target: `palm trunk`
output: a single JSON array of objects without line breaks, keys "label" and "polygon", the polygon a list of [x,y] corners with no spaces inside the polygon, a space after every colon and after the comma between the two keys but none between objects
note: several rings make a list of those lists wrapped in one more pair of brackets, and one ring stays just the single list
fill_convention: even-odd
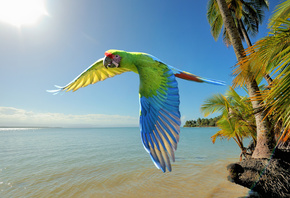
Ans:
[{"label": "palm trunk", "polygon": [[[243,20],[238,20],[239,25],[244,38],[246,42],[248,47],[251,47],[252,45],[252,44],[249,37],[247,32],[242,21]],[[264,73],[264,78],[267,82],[269,86],[272,84],[273,80],[267,72],[265,75]],[[279,128],[274,128],[274,142],[278,142],[276,140],[276,134],[279,134],[280,130],[279,132]]]},{"label": "palm trunk", "polygon": [[[252,105],[254,110],[258,110],[255,115],[255,119],[257,127],[257,144],[253,156],[255,158],[270,158],[273,145],[273,140],[270,136],[274,134],[270,131],[268,119],[265,116],[263,111],[259,111],[260,105],[258,101],[251,100]],[[225,0],[217,0],[217,1],[225,27],[228,33],[236,55],[238,61],[242,59],[245,55],[244,50],[241,39],[230,12],[228,8]],[[252,98],[256,97],[259,92],[259,90],[256,80],[249,80],[252,78],[248,78],[246,84],[247,88],[249,92],[249,96]],[[248,75],[251,75],[250,71]]]},{"label": "palm trunk", "polygon": [[271,85],[273,81],[273,80],[267,72],[264,76],[265,80],[267,81],[268,85]]},{"label": "palm trunk", "polygon": [[238,21],[241,31],[246,42],[248,47],[251,47],[252,45],[252,44],[249,37],[247,32],[242,21],[241,20],[240,18]]},{"label": "palm trunk", "polygon": [[[270,123],[266,115],[265,111],[261,110],[261,106],[259,101],[255,100],[251,100],[252,105],[254,109],[256,123],[257,131],[257,143],[254,152],[252,156],[254,158],[269,158],[271,155],[274,148],[274,134],[271,130],[270,125]],[[254,97],[258,95],[259,95],[259,90],[257,82],[255,80],[251,81],[248,80],[247,84],[246,84],[249,94],[250,97]]]}]

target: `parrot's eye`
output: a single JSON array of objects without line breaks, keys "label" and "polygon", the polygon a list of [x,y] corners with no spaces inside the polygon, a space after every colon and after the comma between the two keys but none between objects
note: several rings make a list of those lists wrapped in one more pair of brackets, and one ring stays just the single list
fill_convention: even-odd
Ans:
[{"label": "parrot's eye", "polygon": [[117,58],[120,56],[118,55],[114,56]]}]

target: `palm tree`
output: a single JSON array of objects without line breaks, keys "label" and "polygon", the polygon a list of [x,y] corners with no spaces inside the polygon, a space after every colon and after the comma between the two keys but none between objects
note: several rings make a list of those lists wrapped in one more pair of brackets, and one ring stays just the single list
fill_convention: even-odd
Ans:
[{"label": "palm tree", "polygon": [[[264,13],[263,8],[269,8],[269,4],[268,0],[226,0],[227,4],[235,23],[241,39],[246,42],[248,47],[252,47],[252,43],[249,37],[249,34],[255,36],[258,32],[259,24],[261,24],[264,17]],[[211,28],[211,32],[215,40],[217,40],[223,28],[223,40],[226,45],[230,47],[231,43],[227,30],[223,26],[223,22],[219,8],[216,0],[209,0],[208,5],[207,18],[210,24]],[[265,73],[263,77],[264,77],[269,85],[272,83],[272,80],[268,73]]]},{"label": "palm tree", "polygon": [[[230,11],[231,11],[232,15],[240,36],[243,41],[247,41],[246,42],[249,48],[252,44],[250,40],[249,35],[255,36],[258,32],[259,26],[262,22],[264,15],[263,8],[268,8],[269,4],[268,0],[251,0],[253,1],[245,0],[226,0],[227,4]],[[227,46],[231,45],[231,44],[226,28],[223,28],[223,22],[219,8],[216,0],[209,0],[208,5],[207,18],[210,24],[211,28],[211,32],[215,40],[217,40],[222,30],[223,29],[223,36],[224,42]]]},{"label": "palm tree", "polygon": [[[274,136],[270,128],[270,124],[265,112],[261,108],[260,102],[256,100],[251,100],[252,106],[255,112],[255,118],[257,129],[257,144],[254,152],[252,157],[257,158],[270,158],[274,144]],[[228,34],[231,43],[233,47],[238,61],[242,60],[245,56],[244,50],[240,36],[235,24],[231,13],[225,0],[216,0],[220,11],[223,22]],[[251,70],[246,71],[248,77],[245,80],[245,82],[250,98],[258,97],[260,96],[257,82],[253,77]]]},{"label": "palm tree", "polygon": [[250,101],[248,97],[240,97],[231,86],[225,95],[219,94],[214,95],[206,100],[202,106],[200,110],[204,113],[204,117],[215,112],[221,112],[222,114],[221,118],[218,120],[217,125],[220,129],[216,134],[211,137],[214,144],[217,138],[234,139],[242,151],[240,157],[240,161],[243,156],[247,158],[251,156],[252,152],[248,153],[249,149],[244,146],[243,139],[247,137],[251,137],[255,146],[256,142],[256,129],[255,120],[252,107]]},{"label": "palm tree", "polygon": [[254,78],[259,78],[262,72],[268,72],[276,76],[270,90],[266,90],[262,93],[262,97],[255,99],[263,100],[265,108],[268,110],[268,114],[272,114],[274,121],[274,126],[278,126],[278,130],[282,131],[282,135],[278,143],[282,143],[288,140],[290,136],[290,98],[289,100],[290,92],[290,23],[289,19],[290,15],[290,0],[288,0],[277,6],[275,14],[271,17],[269,25],[270,31],[269,36],[263,38],[247,51],[247,56],[240,61],[237,68],[234,72],[237,76],[234,80],[234,84],[239,85],[243,85],[245,82],[244,78],[245,70],[251,69]]}]

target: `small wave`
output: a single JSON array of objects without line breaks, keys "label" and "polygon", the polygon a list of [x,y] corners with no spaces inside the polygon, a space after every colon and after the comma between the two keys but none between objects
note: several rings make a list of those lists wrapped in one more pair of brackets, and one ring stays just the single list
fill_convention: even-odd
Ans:
[{"label": "small wave", "polygon": [[14,127],[16,128],[0,128],[0,131],[16,131],[29,130],[33,130],[42,129],[40,128],[20,128]]}]

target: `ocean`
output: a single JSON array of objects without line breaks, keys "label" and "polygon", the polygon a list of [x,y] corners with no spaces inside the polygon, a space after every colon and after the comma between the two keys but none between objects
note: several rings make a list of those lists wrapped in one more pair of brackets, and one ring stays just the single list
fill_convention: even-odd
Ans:
[{"label": "ocean", "polygon": [[234,198],[247,196],[249,190],[228,181],[226,167],[229,163],[238,162],[240,150],[233,140],[218,140],[213,145],[210,138],[219,128],[181,128],[180,140],[175,155],[177,160],[173,163],[172,172],[164,173],[156,168],[141,143],[139,128],[41,128],[37,129],[15,128],[0,128],[0,198],[19,198],[56,198],[60,197],[69,198],[87,197],[91,198],[108,197],[159,197],[201,197]]}]

